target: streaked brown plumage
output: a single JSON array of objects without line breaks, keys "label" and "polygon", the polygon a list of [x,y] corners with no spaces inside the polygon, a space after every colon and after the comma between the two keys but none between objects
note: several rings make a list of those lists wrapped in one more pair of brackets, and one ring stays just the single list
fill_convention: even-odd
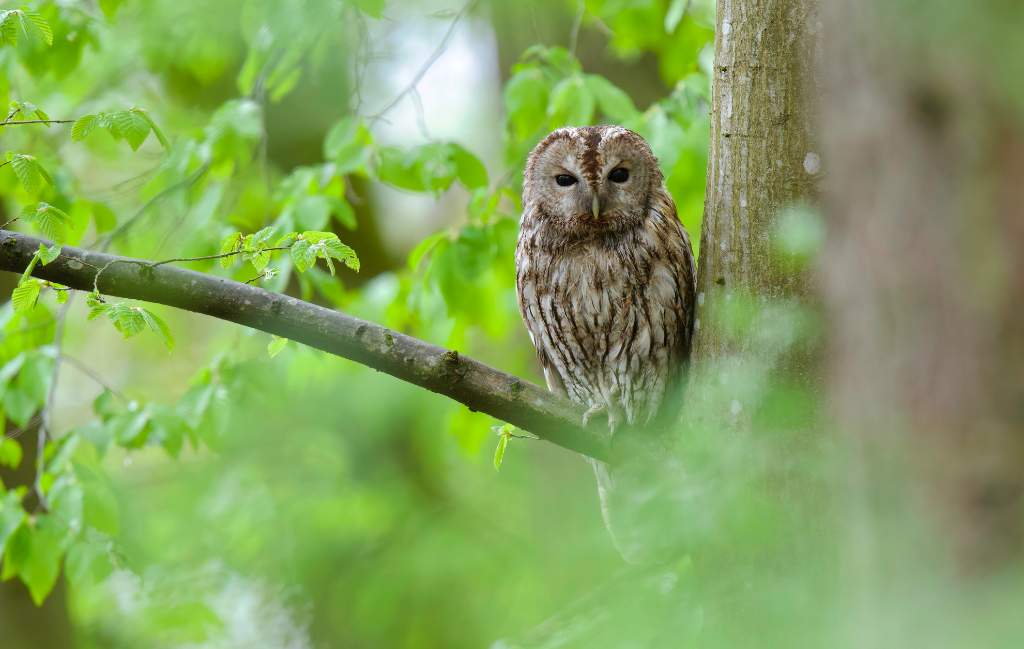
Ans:
[{"label": "streaked brown plumage", "polygon": [[[549,388],[589,407],[589,413],[605,411],[612,429],[620,423],[645,424],[658,414],[667,391],[675,385],[690,348],[693,325],[695,269],[689,237],[680,223],[653,153],[640,135],[616,125],[557,129],[538,144],[529,156],[525,172],[521,228],[516,252],[517,286],[520,309],[543,368]],[[626,168],[626,180],[617,183],[609,174]],[[557,176],[572,176],[578,182],[561,187]]]},{"label": "streaked brown plumage", "polygon": [[[557,129],[532,150],[525,169],[522,216],[516,254],[517,288],[520,311],[540,360],[549,389],[588,407],[583,424],[595,413],[606,412],[611,432],[622,422],[640,426],[665,413],[665,396],[676,391],[683,365],[689,354],[694,323],[695,266],[688,234],[682,226],[651,149],[640,135],[616,125]],[[620,554],[629,561],[643,560],[645,539],[628,522],[641,494],[616,487],[614,475],[605,463],[593,461],[605,523]]]}]

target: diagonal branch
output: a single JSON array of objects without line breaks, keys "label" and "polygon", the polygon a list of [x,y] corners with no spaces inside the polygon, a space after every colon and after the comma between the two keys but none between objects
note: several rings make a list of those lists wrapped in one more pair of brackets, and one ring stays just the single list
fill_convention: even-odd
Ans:
[{"label": "diagonal branch", "polygon": [[[227,279],[183,269],[65,246],[57,259],[46,266],[36,266],[32,275],[84,291],[92,291],[98,269],[106,268],[96,286],[103,294],[161,304],[222,319],[288,338],[362,364],[463,403],[472,410],[483,412],[522,428],[547,441],[597,459],[608,459],[607,445],[601,433],[580,427],[583,409],[531,383],[502,372],[477,361],[382,326],[300,300]],[[5,230],[0,233],[0,270],[22,273],[43,240]]]}]

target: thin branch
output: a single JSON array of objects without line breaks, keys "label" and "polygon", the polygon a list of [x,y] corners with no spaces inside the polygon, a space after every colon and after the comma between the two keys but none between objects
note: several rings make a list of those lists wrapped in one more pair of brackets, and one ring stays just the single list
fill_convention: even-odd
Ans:
[{"label": "thin branch", "polygon": [[61,352],[59,358],[76,369],[85,376],[89,378],[96,384],[110,392],[121,400],[127,402],[127,398],[118,390],[112,386],[91,368],[86,364],[77,358]]},{"label": "thin branch", "polygon": [[[160,266],[171,263],[191,262],[220,259],[238,255],[247,251],[241,249],[225,253],[195,257],[177,258],[168,259],[157,262],[150,263],[149,266],[154,268]],[[291,249],[286,246],[273,247],[263,248],[260,252],[281,251]]]},{"label": "thin branch", "polygon": [[33,120],[6,120],[0,123],[0,127],[12,125],[43,124],[66,124],[73,123],[78,120],[65,120],[43,119],[35,119]]},{"label": "thin branch", "polygon": [[577,48],[579,35],[585,13],[585,4],[584,0],[578,0],[577,9],[570,34],[569,51],[575,57]]},{"label": "thin branch", "polygon": [[101,249],[106,251],[114,240],[124,235],[151,207],[164,198],[181,189],[188,188],[197,182],[209,169],[210,164],[205,163],[189,176],[165,188],[149,199],[127,220],[111,232],[99,240]]},{"label": "thin branch", "polygon": [[[599,432],[600,424],[591,429],[581,428],[583,409],[560,396],[514,376],[499,371],[480,362],[382,326],[291,297],[230,280],[167,265],[153,266],[150,261],[113,256],[66,246],[58,258],[46,266],[36,266],[32,275],[80,290],[98,289],[108,295],[167,305],[258,329],[349,359],[463,403],[472,410],[483,412],[530,432],[547,441],[597,459],[608,459],[609,450],[605,435]],[[22,273],[43,240],[5,230],[0,233],[0,270]],[[98,267],[107,269],[100,282],[96,280]]]},{"label": "thin branch", "polygon": [[416,74],[411,81],[396,97],[377,113],[368,118],[370,123],[380,120],[389,112],[407,95],[414,91],[435,62],[441,57],[447,48],[449,41],[462,17],[469,11],[477,0],[469,0],[454,17],[440,43]]}]

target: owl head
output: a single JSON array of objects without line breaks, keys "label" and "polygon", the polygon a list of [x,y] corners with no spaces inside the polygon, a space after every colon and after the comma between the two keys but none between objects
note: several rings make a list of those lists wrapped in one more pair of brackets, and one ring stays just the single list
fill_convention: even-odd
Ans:
[{"label": "owl head", "polygon": [[567,238],[588,238],[597,234],[625,230],[639,225],[647,215],[651,197],[662,189],[663,177],[648,143],[635,132],[618,126],[563,127],[552,132],[537,145],[529,155],[525,170],[523,200],[525,211],[542,222],[537,224]]}]

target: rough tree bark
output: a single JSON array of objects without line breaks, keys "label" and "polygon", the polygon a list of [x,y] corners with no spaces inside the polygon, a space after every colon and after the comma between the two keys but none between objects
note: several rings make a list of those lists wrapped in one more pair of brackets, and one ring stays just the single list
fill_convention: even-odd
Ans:
[{"label": "rough tree bark", "polygon": [[[827,204],[830,232],[826,254],[826,292],[831,314],[831,383],[835,413],[861,458],[851,487],[861,496],[859,568],[889,582],[893,575],[878,575],[879,565],[916,565],[892,539],[905,512],[924,527],[928,550],[953,560],[964,574],[982,575],[1021,557],[1024,546],[1024,270],[1024,116],[1019,73],[1024,50],[1019,37],[1024,11],[1019,2],[941,3],[916,12],[914,3],[836,0],[824,16],[830,46],[822,68],[830,83],[823,102],[823,125],[828,173]],[[880,643],[896,647],[900,641],[890,637]]]},{"label": "rough tree bark", "polygon": [[773,300],[806,293],[806,278],[779,262],[775,243],[780,209],[814,201],[821,163],[813,132],[812,103],[806,99],[814,94],[813,63],[816,45],[815,1],[807,0],[718,0],[711,120],[711,137],[698,280],[700,331],[695,342],[694,357],[696,363],[732,351],[730,342],[712,325],[711,307],[737,292]]},{"label": "rough tree bark", "polygon": [[[710,148],[698,275],[697,333],[692,358],[693,380],[686,402],[689,413],[714,411],[717,406],[707,403],[709,390],[723,362],[756,360],[775,364],[780,350],[760,347],[756,330],[772,324],[756,313],[750,329],[741,336],[729,335],[727,308],[735,299],[758,305],[795,300],[807,295],[808,278],[778,256],[778,223],[783,209],[815,202],[821,162],[813,132],[812,103],[806,99],[814,94],[813,62],[817,46],[816,0],[718,0],[717,10]],[[814,372],[813,354],[804,349],[804,353],[788,353],[787,367],[808,379]],[[734,418],[751,408],[740,399],[729,399],[726,405]]]}]

